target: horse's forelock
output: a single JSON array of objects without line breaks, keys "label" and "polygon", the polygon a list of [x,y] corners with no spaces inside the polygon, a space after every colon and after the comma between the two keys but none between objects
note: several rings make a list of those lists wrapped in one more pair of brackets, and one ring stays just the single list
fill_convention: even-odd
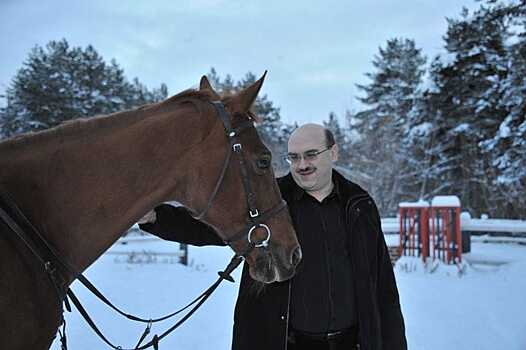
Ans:
[{"label": "horse's forelock", "polygon": [[[171,97],[161,103],[161,104],[172,104],[191,103],[195,105],[197,109],[200,109],[197,102],[202,101],[209,102],[214,100],[215,98],[212,92],[206,89],[204,90],[188,89],[178,94]],[[230,112],[231,112],[234,119],[245,119],[247,116],[258,124],[263,120],[255,114],[252,110],[245,112],[240,111],[239,105],[237,106],[233,94],[227,94],[221,98],[221,103],[222,101]]]}]

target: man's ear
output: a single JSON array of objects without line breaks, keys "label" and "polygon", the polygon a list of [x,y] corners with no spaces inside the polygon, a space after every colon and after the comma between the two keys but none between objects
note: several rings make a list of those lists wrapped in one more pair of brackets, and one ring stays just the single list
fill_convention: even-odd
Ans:
[{"label": "man's ear", "polygon": [[215,100],[220,100],[220,96],[217,93],[212,87],[208,79],[205,75],[203,75],[200,81],[199,88],[200,91],[205,90],[209,90]]},{"label": "man's ear", "polygon": [[332,161],[334,162],[338,161],[339,157],[339,148],[337,144],[334,144],[330,150],[331,154]]}]

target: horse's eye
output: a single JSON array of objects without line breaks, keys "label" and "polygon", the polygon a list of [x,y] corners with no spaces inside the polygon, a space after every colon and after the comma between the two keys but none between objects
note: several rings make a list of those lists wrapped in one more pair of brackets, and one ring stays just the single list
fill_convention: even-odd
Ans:
[{"label": "horse's eye", "polygon": [[270,167],[271,163],[271,157],[269,156],[263,156],[257,160],[257,167],[261,169],[266,169]]}]

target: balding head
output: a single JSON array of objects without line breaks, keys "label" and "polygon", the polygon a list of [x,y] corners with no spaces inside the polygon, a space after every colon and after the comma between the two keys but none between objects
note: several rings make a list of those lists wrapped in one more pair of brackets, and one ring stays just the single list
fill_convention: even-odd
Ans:
[{"label": "balding head", "polygon": [[291,163],[291,173],[296,183],[307,192],[320,200],[330,193],[332,186],[332,173],[333,163],[338,159],[338,149],[336,145],[328,145],[326,129],[322,126],[318,124],[309,123],[302,126],[294,131],[291,136],[288,143],[288,149],[289,159],[297,159]]},{"label": "balding head", "polygon": [[302,126],[295,130],[291,135],[288,144],[290,150],[291,143],[293,144],[299,142],[303,142],[303,141],[316,139],[317,140],[325,140],[325,128],[318,124],[310,123]]}]

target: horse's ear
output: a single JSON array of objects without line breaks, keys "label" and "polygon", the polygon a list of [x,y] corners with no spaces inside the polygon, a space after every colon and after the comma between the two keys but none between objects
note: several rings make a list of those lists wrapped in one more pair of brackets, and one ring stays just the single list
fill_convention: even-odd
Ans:
[{"label": "horse's ear", "polygon": [[205,90],[209,90],[211,93],[214,99],[219,100],[220,100],[220,96],[217,93],[212,87],[208,79],[205,75],[203,75],[200,81],[199,88],[200,91]]},{"label": "horse's ear", "polygon": [[242,112],[247,112],[250,108],[254,102],[261,88],[267,73],[266,70],[262,77],[250,86],[240,92],[235,97],[240,107]]}]

